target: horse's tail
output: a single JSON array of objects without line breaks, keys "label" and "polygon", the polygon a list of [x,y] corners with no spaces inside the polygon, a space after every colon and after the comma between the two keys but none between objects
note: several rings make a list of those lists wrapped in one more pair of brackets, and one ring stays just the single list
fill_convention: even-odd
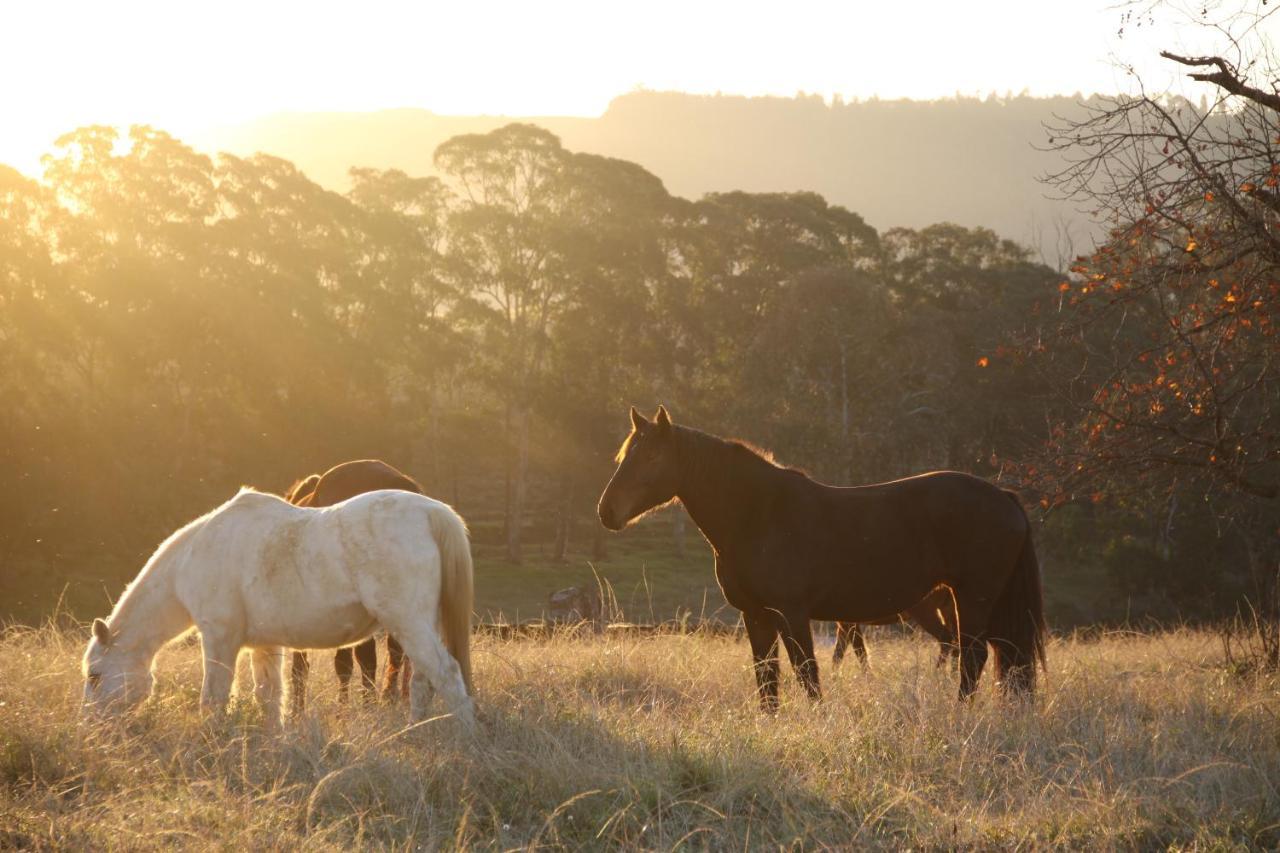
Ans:
[{"label": "horse's tail", "polygon": [[468,695],[473,693],[470,652],[474,591],[473,564],[468,534],[464,521],[450,508],[442,505],[434,508],[430,516],[430,529],[441,556],[440,624],[445,646],[458,664]]},{"label": "horse's tail", "polygon": [[1012,492],[1008,495],[1018,506],[1026,522],[1026,533],[1014,570],[1000,595],[991,617],[988,639],[995,653],[996,675],[1006,688],[1020,692],[1032,692],[1035,686],[1037,662],[1043,670],[1047,668],[1045,651],[1047,632],[1044,615],[1041,573],[1032,540],[1031,525],[1024,508]]}]

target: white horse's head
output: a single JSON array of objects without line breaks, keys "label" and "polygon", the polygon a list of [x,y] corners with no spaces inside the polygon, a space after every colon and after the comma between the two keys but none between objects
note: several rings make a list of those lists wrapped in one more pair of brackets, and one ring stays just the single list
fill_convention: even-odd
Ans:
[{"label": "white horse's head", "polygon": [[154,679],[150,669],[149,656],[118,644],[105,620],[95,619],[91,638],[87,647],[82,664],[85,680],[83,703],[84,710],[98,712],[108,711],[117,713],[135,706],[150,695]]}]

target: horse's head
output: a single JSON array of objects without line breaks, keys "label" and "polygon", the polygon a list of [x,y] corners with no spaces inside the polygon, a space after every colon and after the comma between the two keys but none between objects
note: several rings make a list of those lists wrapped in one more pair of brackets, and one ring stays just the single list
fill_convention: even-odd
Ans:
[{"label": "horse's head", "polygon": [[134,706],[149,696],[153,685],[153,678],[147,657],[132,649],[122,647],[104,620],[95,618],[92,635],[82,662],[85,679],[83,706],[85,710],[119,712]]},{"label": "horse's head", "polygon": [[665,407],[660,406],[652,422],[632,407],[630,413],[632,430],[617,454],[618,467],[603,493],[598,504],[598,514],[603,525],[610,530],[619,530],[644,513],[673,499],[678,488],[680,468],[675,445],[675,429]]}]

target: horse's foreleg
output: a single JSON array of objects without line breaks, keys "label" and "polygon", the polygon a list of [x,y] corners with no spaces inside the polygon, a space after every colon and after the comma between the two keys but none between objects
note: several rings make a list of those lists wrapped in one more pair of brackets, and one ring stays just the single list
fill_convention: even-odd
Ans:
[{"label": "horse's foreleg", "polygon": [[201,694],[201,706],[204,711],[219,714],[225,710],[228,702],[236,666],[236,660],[240,645],[237,639],[201,629],[201,640],[203,659],[203,678]]},{"label": "horse's foreleg", "polygon": [[307,653],[295,651],[292,656],[292,663],[290,677],[290,694],[291,716],[297,717],[304,710],[306,701],[306,684],[309,671],[309,659]]},{"label": "horse's foreleg", "polygon": [[841,663],[843,659],[850,640],[849,633],[849,628],[852,623],[837,622],[836,627],[835,642],[832,660],[833,666],[837,666]]},{"label": "horse's foreleg", "polygon": [[797,611],[784,611],[777,619],[783,643],[794,670],[810,698],[816,700],[821,698],[817,663],[814,654],[811,625],[807,615]]},{"label": "horse's foreleg", "polygon": [[865,635],[860,623],[853,623],[851,627],[851,632],[852,636],[850,641],[860,665],[863,670],[868,669],[868,654],[865,641]]},{"label": "horse's foreleg", "polygon": [[975,690],[978,681],[988,656],[986,639],[965,634],[960,637],[960,680],[959,697],[963,700],[969,698]]},{"label": "horse's foreleg", "polygon": [[753,661],[753,667],[756,677],[758,694],[762,709],[767,713],[775,713],[778,708],[778,693],[779,667],[777,653],[777,645],[778,633],[776,624],[771,613],[765,612],[749,613],[743,610],[743,619],[751,646]]},{"label": "horse's foreleg", "polygon": [[356,646],[354,650],[354,657],[359,666],[363,693],[366,701],[372,701],[376,696],[377,642],[376,637],[370,637]]},{"label": "horse's foreleg", "polygon": [[279,729],[281,722],[281,698],[283,650],[278,647],[253,648],[252,656],[255,697],[264,714],[265,724],[269,732]]}]

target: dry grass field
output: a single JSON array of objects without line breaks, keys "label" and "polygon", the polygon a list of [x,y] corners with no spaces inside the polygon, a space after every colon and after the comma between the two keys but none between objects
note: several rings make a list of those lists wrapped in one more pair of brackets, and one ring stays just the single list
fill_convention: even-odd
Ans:
[{"label": "dry grass field", "polygon": [[263,733],[253,702],[242,698],[223,719],[202,720],[197,710],[199,664],[196,646],[179,642],[158,659],[157,695],[133,717],[117,725],[82,727],[76,714],[83,632],[10,628],[0,639],[0,848],[116,849],[585,848],[703,849],[812,848],[1273,848],[1280,844],[1280,683],[1231,674],[1214,635],[1189,631],[1053,641],[1045,687],[1033,704],[1001,700],[986,683],[974,703],[957,704],[952,679],[933,669],[934,645],[911,637],[873,635],[871,672],[849,665],[834,675],[822,651],[826,700],[815,707],[803,698],[788,671],[782,711],[774,718],[756,712],[745,640],[695,635],[506,641],[478,637],[475,662],[483,735],[468,741],[446,718],[406,731],[404,709],[377,705],[339,706],[326,661],[312,669],[313,706],[279,737]]}]

